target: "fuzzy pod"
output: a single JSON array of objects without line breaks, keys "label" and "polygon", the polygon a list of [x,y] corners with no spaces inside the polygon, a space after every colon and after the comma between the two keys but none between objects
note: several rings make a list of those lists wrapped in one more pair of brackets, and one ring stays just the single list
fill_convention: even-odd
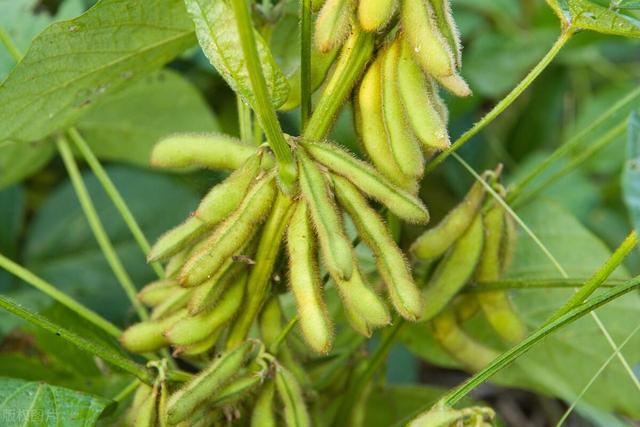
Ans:
[{"label": "fuzzy pod", "polygon": [[201,249],[188,259],[180,272],[179,281],[182,286],[189,287],[197,286],[218,272],[233,256],[237,254],[250,242],[258,227],[267,216],[277,192],[272,173],[257,181],[242,201],[240,205],[213,233],[202,245]]},{"label": "fuzzy pod", "polygon": [[179,288],[178,284],[175,280],[169,279],[164,279],[149,283],[145,287],[141,289],[137,295],[137,298],[144,304],[149,307],[155,307],[171,296],[174,291]]},{"label": "fuzzy pod", "polygon": [[351,26],[351,16],[353,12],[354,0],[326,0],[321,8],[315,23],[314,41],[317,48],[320,52],[328,52],[341,46],[348,36]]},{"label": "fuzzy pod", "polygon": [[357,15],[360,25],[365,31],[372,32],[378,31],[384,28],[394,15],[398,5],[398,0],[358,0]]},{"label": "fuzzy pod", "polygon": [[182,346],[194,344],[204,339],[226,323],[231,320],[241,306],[245,291],[247,275],[243,273],[223,294],[215,307],[194,316],[189,316],[182,319],[173,325],[165,332],[165,336],[170,343]]},{"label": "fuzzy pod", "polygon": [[410,320],[417,320],[422,314],[424,307],[421,293],[414,281],[410,270],[404,256],[391,235],[389,229],[374,209],[369,206],[366,200],[355,187],[347,179],[340,177],[334,177],[334,183],[339,202],[349,214],[355,223],[359,235],[373,252],[378,270],[386,285],[391,302],[400,315]]},{"label": "fuzzy pod", "polygon": [[[391,150],[398,165],[404,175],[414,177],[417,181],[424,173],[424,157],[419,143],[410,125],[400,93],[399,82],[399,67],[401,59],[402,39],[398,38],[386,49],[383,59],[382,70],[382,100],[383,112],[385,126],[388,132]],[[419,113],[424,116],[423,111]]]},{"label": "fuzzy pod", "polygon": [[186,261],[191,251],[192,247],[191,248],[187,248],[170,257],[165,267],[165,276],[168,278],[175,279]]},{"label": "fuzzy pod", "polygon": [[401,25],[407,40],[411,47],[415,58],[425,73],[438,77],[450,76],[455,73],[456,63],[452,49],[438,27],[433,9],[428,0],[403,0],[400,12]]},{"label": "fuzzy pod", "polygon": [[236,404],[244,398],[248,397],[260,384],[262,381],[263,372],[248,371],[250,372],[242,374],[231,382],[220,389],[217,393],[212,396],[208,402],[213,407],[222,407]]},{"label": "fuzzy pod", "polygon": [[131,404],[124,415],[121,421],[123,425],[128,426],[132,426],[135,424],[138,412],[146,401],[151,395],[153,391],[152,387],[144,383],[139,383],[139,384],[134,393],[133,398]]},{"label": "fuzzy pod", "polygon": [[301,388],[294,375],[282,366],[277,366],[276,370],[275,381],[276,388],[279,397],[284,407],[284,419],[286,427],[306,427],[311,426],[311,421],[302,392]]},{"label": "fuzzy pod", "polygon": [[334,144],[324,143],[314,143],[304,142],[304,146],[313,157],[320,163],[335,173],[346,178],[355,185],[365,194],[385,205],[390,211],[408,222],[413,223],[426,224],[429,220],[429,213],[420,199],[393,184],[367,163],[357,159],[345,150],[338,147]]},{"label": "fuzzy pod", "polygon": [[156,320],[165,318],[182,309],[185,307],[190,297],[191,290],[180,287],[176,287],[172,293],[161,303],[155,306],[151,314],[151,320]]},{"label": "fuzzy pod", "polygon": [[449,46],[453,51],[453,56],[455,60],[456,69],[460,69],[462,65],[462,46],[459,31],[454,20],[451,8],[450,0],[428,0],[432,8],[437,25],[441,33],[447,41]]},{"label": "fuzzy pod", "polygon": [[225,291],[238,277],[243,272],[244,266],[240,263],[233,262],[228,268],[221,269],[221,271],[193,290],[187,305],[190,315],[196,315],[215,306],[219,301]]},{"label": "fuzzy pod", "polygon": [[233,137],[224,134],[206,133],[184,133],[169,136],[160,140],[154,147],[151,154],[150,164],[154,167],[172,169],[194,167],[202,167],[214,169],[234,170],[241,166],[250,156],[256,153],[257,147],[245,144]]},{"label": "fuzzy pod", "polygon": [[467,283],[472,276],[478,262],[483,246],[483,232],[481,215],[477,215],[471,225],[440,262],[423,291],[425,310],[421,320],[429,320],[439,313]]},{"label": "fuzzy pod", "polygon": [[168,421],[172,424],[176,424],[189,418],[196,408],[208,399],[222,387],[231,381],[238,371],[250,360],[256,357],[259,346],[256,341],[248,340],[236,347],[219,355],[211,364],[169,398],[167,406]]},{"label": "fuzzy pod", "polygon": [[315,352],[326,354],[330,350],[332,343],[332,324],[322,294],[322,286],[317,261],[317,255],[314,234],[309,221],[306,203],[302,200],[297,206],[291,219],[287,233],[287,248],[289,263],[289,286],[294,297],[299,315],[300,326],[305,340]]},{"label": "fuzzy pod", "polygon": [[152,247],[147,257],[147,262],[152,262],[160,260],[164,260],[176,254],[188,246],[192,241],[201,236],[210,228],[204,221],[194,216],[190,216],[185,221],[161,235],[160,237]]},{"label": "fuzzy pod", "polygon": [[436,340],[449,354],[468,368],[475,372],[481,370],[495,359],[500,354],[496,351],[475,340],[467,334],[460,326],[453,311],[449,309],[445,309],[432,319],[430,324],[433,335]]},{"label": "fuzzy pod", "polygon": [[275,392],[275,386],[273,381],[266,381],[263,385],[254,403],[251,416],[251,427],[276,427],[277,425],[276,416],[274,408]]},{"label": "fuzzy pod", "polygon": [[396,185],[412,193],[418,188],[415,177],[405,175],[392,154],[390,136],[385,125],[383,114],[382,95],[382,72],[384,55],[378,55],[375,61],[370,65],[361,81],[356,95],[354,108],[356,129],[364,149],[375,167],[381,174]]},{"label": "fuzzy pod", "polygon": [[136,353],[146,353],[153,352],[165,347],[169,344],[163,334],[165,330],[185,316],[187,314],[186,310],[182,310],[166,318],[159,320],[153,320],[141,322],[133,325],[123,332],[119,339],[122,346],[129,351]]},{"label": "fuzzy pod", "polygon": [[443,254],[460,238],[473,222],[476,218],[484,200],[485,192],[484,186],[479,182],[475,182],[462,201],[455,207],[435,226],[425,231],[422,235],[417,238],[411,246],[410,251],[415,257],[421,260],[429,261],[439,257]]},{"label": "fuzzy pod", "polygon": [[159,391],[157,387],[153,387],[151,394],[147,397],[137,409],[136,412],[135,422],[133,423],[133,427],[155,427],[158,416],[157,409],[157,400],[159,396]]},{"label": "fuzzy pod", "polygon": [[[311,64],[310,75],[311,89],[312,93],[323,83],[329,71],[337,56],[339,49],[337,48],[332,49],[327,52],[321,52],[313,45],[311,53]],[[278,109],[282,111],[289,111],[299,106],[301,101],[301,79],[302,71],[299,66],[288,78],[290,88],[287,101]]]},{"label": "fuzzy pod", "polygon": [[345,233],[341,218],[337,209],[325,177],[321,171],[309,157],[298,149],[299,171],[300,175],[299,179],[301,191],[309,211],[319,241],[323,261],[328,271],[334,276],[346,281],[351,277],[353,268],[352,255],[352,246]]},{"label": "fuzzy pod", "polygon": [[435,78],[441,86],[454,95],[460,97],[465,97],[469,96],[473,93],[470,88],[464,79],[457,72],[449,76],[435,76]]},{"label": "fuzzy pod", "polygon": [[172,354],[173,357],[189,357],[198,356],[208,352],[213,349],[224,331],[225,327],[219,327],[202,340],[192,344],[181,346],[176,346]]},{"label": "fuzzy pod", "polygon": [[398,42],[400,46],[400,52],[397,69],[398,90],[403,107],[404,114],[416,137],[420,142],[425,150],[442,150],[448,148],[450,143],[447,127],[447,117],[443,117],[447,108],[442,104],[437,92],[437,88],[431,83],[430,78],[423,73],[413,57],[410,46],[402,36]]}]

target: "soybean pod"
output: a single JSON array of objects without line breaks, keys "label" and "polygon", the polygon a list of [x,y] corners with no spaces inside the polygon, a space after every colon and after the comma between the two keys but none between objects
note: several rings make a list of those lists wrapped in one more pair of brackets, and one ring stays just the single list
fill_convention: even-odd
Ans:
[{"label": "soybean pod", "polygon": [[287,427],[306,427],[311,425],[310,419],[300,386],[292,373],[281,366],[277,366],[276,370],[275,381],[276,389],[284,408],[284,419]]},{"label": "soybean pod", "polygon": [[166,329],[188,314],[185,308],[161,320],[151,320],[138,323],[125,330],[119,339],[122,346],[129,351],[136,353],[144,353],[153,352],[166,346],[169,344],[163,334]]},{"label": "soybean pod", "polygon": [[266,381],[263,385],[254,403],[251,418],[251,427],[277,427],[276,418],[274,408],[275,386],[273,381]]},{"label": "soybean pod", "polygon": [[314,37],[317,48],[322,52],[327,52],[341,46],[348,36],[351,25],[351,16],[353,12],[354,0],[326,0],[321,8],[316,21]]},{"label": "soybean pod", "polygon": [[359,0],[358,5],[357,14],[360,25],[365,31],[373,32],[382,29],[392,18],[398,4],[398,0]]}]

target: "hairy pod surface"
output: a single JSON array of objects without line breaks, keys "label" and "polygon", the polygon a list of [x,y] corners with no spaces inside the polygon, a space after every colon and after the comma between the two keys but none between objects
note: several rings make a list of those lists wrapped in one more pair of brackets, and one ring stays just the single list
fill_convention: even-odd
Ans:
[{"label": "hairy pod surface", "polygon": [[244,366],[246,362],[255,356],[258,348],[257,341],[248,340],[233,349],[219,355],[208,368],[202,371],[193,379],[187,383],[170,397],[167,406],[168,423],[175,424],[185,420],[191,415],[198,406],[231,380],[238,370]]},{"label": "hairy pod surface", "polygon": [[137,295],[138,299],[147,306],[152,307],[156,306],[163,302],[167,298],[177,289],[179,288],[177,282],[171,279],[165,279],[152,282],[143,287]]},{"label": "hairy pod surface", "polygon": [[148,262],[166,259],[179,252],[190,244],[194,240],[208,230],[207,224],[197,217],[190,216],[187,220],[168,231],[161,236],[152,247],[147,258]]},{"label": "hairy pod surface", "polygon": [[449,46],[453,51],[453,55],[455,60],[456,68],[460,69],[462,65],[462,47],[460,38],[460,34],[452,15],[450,0],[429,0],[432,7],[438,28],[447,41]]},{"label": "hairy pod surface", "polygon": [[250,241],[258,226],[266,217],[271,207],[276,194],[276,187],[273,179],[273,175],[269,174],[258,181],[244,198],[240,205],[213,233],[203,244],[201,249],[188,259],[180,272],[179,281],[182,286],[188,287],[197,286],[218,272],[225,264],[230,259],[245,247]]},{"label": "hairy pod surface", "polygon": [[234,316],[242,304],[245,289],[247,274],[242,274],[235,281],[223,294],[216,306],[208,310],[193,316],[187,316],[176,323],[169,329],[165,333],[167,340],[173,344],[178,345],[191,345],[203,340],[209,335],[226,323]]},{"label": "hairy pod surface", "polygon": [[151,320],[156,320],[164,318],[184,308],[189,300],[191,291],[181,287],[177,287],[163,302],[155,306],[151,314]]},{"label": "hairy pod surface", "polygon": [[450,144],[447,128],[446,106],[442,105],[437,92],[437,88],[430,82],[430,78],[423,73],[413,57],[410,46],[403,36],[400,40],[400,56],[397,67],[398,89],[403,106],[404,113],[416,137],[426,150],[442,150],[448,148]]},{"label": "hairy pod surface", "polygon": [[317,161],[335,173],[346,178],[355,185],[365,194],[382,203],[392,212],[408,222],[424,224],[429,221],[429,213],[421,200],[404,190],[394,185],[367,163],[357,159],[348,152],[332,144],[324,143],[311,143],[305,142],[304,146]]},{"label": "hairy pod surface", "polygon": [[427,0],[403,0],[400,13],[402,28],[411,47],[415,58],[425,72],[436,77],[446,77],[455,73],[455,59],[452,50],[437,25],[435,14],[431,5]]},{"label": "hairy pod surface", "polygon": [[[176,279],[177,275],[178,275],[180,270],[186,261],[190,253],[192,248],[187,248],[170,257],[165,267],[165,275],[167,278]],[[198,245],[196,243],[194,246]]]},{"label": "hairy pod surface", "polygon": [[219,391],[212,396],[208,403],[209,404],[214,407],[221,407],[234,404],[246,397],[259,385],[262,380],[262,372],[248,371],[220,389]]},{"label": "hairy pod surface", "polygon": [[420,236],[415,241],[411,246],[410,251],[415,257],[421,260],[432,260],[442,255],[453,245],[475,220],[483,202],[485,193],[484,187],[481,183],[476,182],[461,202],[455,207],[434,227],[427,230]]},{"label": "hairy pod surface", "polygon": [[186,133],[172,135],[160,140],[154,147],[151,156],[150,162],[152,166],[160,168],[171,168],[204,167],[214,169],[234,170],[241,166],[250,156],[256,153],[257,147],[244,144],[237,139],[224,134],[208,134]]},{"label": "hairy pod surface", "polygon": [[438,82],[447,90],[454,95],[460,97],[465,97],[469,96],[473,93],[470,88],[464,79],[459,75],[459,74],[455,73],[450,76],[439,77],[437,76],[435,77]]},{"label": "hairy pod surface", "polygon": [[287,427],[307,427],[311,426],[311,420],[303,397],[301,388],[293,374],[281,366],[277,366],[275,378],[275,383],[278,395],[284,407],[284,419]]},{"label": "hairy pod surface", "polygon": [[431,278],[423,291],[425,309],[422,320],[429,320],[442,310],[449,302],[468,281],[472,276],[478,262],[483,246],[483,232],[481,215],[477,215],[471,225],[440,262]]},{"label": "hairy pod surface", "polygon": [[131,406],[128,409],[122,420],[123,424],[126,426],[132,426],[135,424],[138,413],[145,401],[149,398],[153,391],[152,387],[144,383],[140,383],[137,387],[134,393]]},{"label": "hairy pod surface", "polygon": [[417,320],[422,314],[424,307],[422,301],[422,295],[415,283],[406,261],[400,249],[397,245],[383,221],[378,215],[367,203],[365,199],[355,187],[346,179],[339,177],[334,177],[335,187],[339,202],[346,210],[352,218],[361,237],[374,253],[378,269],[386,285],[391,302],[397,311],[404,317],[410,320]]},{"label": "hairy pod surface", "polygon": [[315,352],[326,353],[330,350],[332,343],[332,324],[322,294],[322,286],[318,267],[315,241],[312,228],[309,222],[306,203],[302,200],[297,206],[290,223],[287,234],[287,247],[289,262],[289,285],[295,300],[299,317],[300,326],[306,341]]},{"label": "hairy pod surface", "polygon": [[168,342],[162,332],[186,315],[186,310],[181,310],[166,318],[160,320],[146,321],[135,324],[128,328],[119,338],[120,342],[124,348],[134,353],[146,353],[155,351],[168,345]]},{"label": "hairy pod surface", "polygon": [[202,284],[194,289],[189,299],[188,305],[189,315],[195,315],[210,309],[219,302],[220,298],[227,289],[238,277],[243,271],[244,266],[240,263],[232,262],[229,268],[222,270],[217,274],[208,279]]},{"label": "hairy pod surface", "polygon": [[331,195],[327,182],[323,174],[310,158],[298,150],[300,177],[300,188],[312,219],[319,242],[324,263],[328,271],[334,276],[342,280],[347,280],[351,277],[353,269],[352,254],[352,246],[346,236],[341,219]]},{"label": "hairy pod surface", "polygon": [[158,414],[157,409],[158,390],[157,387],[153,387],[151,394],[147,397],[137,409],[136,412],[135,423],[134,421],[133,427],[155,427]]},{"label": "hairy pod surface", "polygon": [[348,36],[351,25],[351,18],[354,0],[326,0],[321,8],[316,21],[314,37],[316,46],[320,52],[328,52],[342,45]]},{"label": "hairy pod surface", "polygon": [[[408,121],[400,94],[399,87],[399,67],[401,59],[400,55],[402,47],[402,40],[398,38],[387,47],[383,58],[382,73],[382,101],[385,126],[388,132],[391,150],[396,161],[403,174],[418,179],[424,174],[424,159],[420,145]],[[422,110],[419,114],[424,115]]]},{"label": "hairy pod surface", "polygon": [[360,25],[365,31],[372,32],[380,30],[390,21],[398,5],[398,0],[359,0],[358,5],[357,14]]},{"label": "hairy pod surface", "polygon": [[365,151],[375,167],[384,176],[395,184],[411,192],[415,191],[416,183],[414,178],[404,174],[395,159],[391,147],[390,136],[385,126],[382,101],[382,70],[384,56],[380,54],[368,68],[361,82],[355,98],[355,118],[357,131]]},{"label": "hairy pod surface", "polygon": [[253,406],[251,418],[251,427],[276,427],[277,424],[274,410],[275,386],[272,380],[265,382],[260,391]]}]

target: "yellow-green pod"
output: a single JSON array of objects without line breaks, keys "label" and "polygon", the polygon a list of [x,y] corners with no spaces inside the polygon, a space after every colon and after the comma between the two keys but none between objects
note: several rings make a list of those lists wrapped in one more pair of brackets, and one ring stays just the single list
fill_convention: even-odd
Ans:
[{"label": "yellow-green pod", "polygon": [[461,55],[462,49],[459,32],[452,14],[450,0],[429,0],[432,7],[437,25],[441,33],[447,41],[449,46],[453,51],[456,68],[460,69],[462,65],[462,59]]},{"label": "yellow-green pod", "polygon": [[442,150],[448,148],[450,143],[447,127],[447,120],[439,110],[443,107],[438,105],[439,97],[434,87],[415,61],[411,52],[411,48],[403,36],[399,39],[400,47],[400,57],[397,67],[398,90],[406,117],[416,137],[425,149],[432,150]]},{"label": "yellow-green pod", "polygon": [[352,246],[345,233],[342,222],[329,189],[325,178],[320,170],[311,159],[306,156],[302,151],[298,149],[299,169],[300,175],[299,179],[302,195],[305,200],[319,240],[322,257],[327,270],[334,276],[343,279],[349,279],[352,274]]},{"label": "yellow-green pod", "polygon": [[429,222],[429,213],[420,199],[393,184],[367,163],[357,159],[348,152],[331,143],[313,143],[305,142],[303,145],[316,160],[335,173],[348,179],[365,194],[379,201],[395,214],[410,223],[419,223],[423,224]]},{"label": "yellow-green pod", "polygon": [[162,303],[155,306],[151,314],[151,320],[161,319],[171,315],[185,307],[190,297],[191,290],[180,287],[177,287]]},{"label": "yellow-green pod", "polygon": [[195,315],[212,308],[218,301],[228,287],[234,282],[244,269],[244,264],[234,262],[227,268],[218,273],[193,290],[188,303],[189,315]]},{"label": "yellow-green pod", "polygon": [[287,233],[287,249],[289,261],[289,286],[294,297],[299,315],[299,323],[306,342],[311,346],[314,351],[321,353],[326,353],[330,350],[332,343],[332,324],[322,294],[322,287],[317,262],[317,255],[314,234],[309,222],[306,202],[299,202],[293,215]]},{"label": "yellow-green pod", "polygon": [[266,217],[271,207],[276,194],[276,187],[272,175],[270,174],[257,182],[244,198],[240,205],[214,232],[203,244],[201,249],[187,260],[179,275],[179,281],[182,286],[188,287],[197,286],[218,272],[232,257],[240,252],[251,240],[257,228]]},{"label": "yellow-green pod", "polygon": [[349,34],[351,26],[351,16],[353,12],[353,6],[354,0],[326,0],[319,12],[315,25],[314,40],[316,46],[320,52],[328,52],[342,45]]},{"label": "yellow-green pod", "polygon": [[456,63],[452,49],[438,27],[432,5],[426,0],[403,0],[400,13],[401,25],[407,40],[413,51],[413,55],[425,73],[438,77],[450,76],[455,73]]},{"label": "yellow-green pod", "polygon": [[357,14],[360,25],[365,31],[373,32],[384,28],[393,16],[398,4],[398,0],[359,0]]},{"label": "yellow-green pod", "polygon": [[459,97],[465,97],[469,96],[473,93],[470,88],[466,82],[457,72],[449,76],[435,76],[435,78],[441,86],[442,86],[451,93]]},{"label": "yellow-green pod", "polygon": [[473,339],[460,327],[453,311],[449,309],[445,309],[432,319],[430,324],[434,337],[444,350],[470,370],[475,371],[479,371],[495,359],[500,353]]},{"label": "yellow-green pod", "polygon": [[176,254],[189,245],[189,243],[205,233],[209,228],[206,223],[194,216],[190,216],[187,220],[163,234],[152,247],[147,258],[148,262],[167,259],[169,257]]},{"label": "yellow-green pod", "polygon": [[251,427],[276,427],[277,423],[274,408],[275,386],[272,381],[266,381],[263,385],[257,397],[253,406],[251,418]]},{"label": "yellow-green pod", "polygon": [[314,12],[318,11],[321,9],[325,2],[325,0],[311,0],[311,7]]},{"label": "yellow-green pod", "polygon": [[481,215],[477,215],[472,224],[440,262],[423,291],[425,310],[421,320],[429,320],[441,311],[466,284],[472,276],[478,262],[483,246],[483,232]]},{"label": "yellow-green pod", "polygon": [[170,343],[177,345],[190,345],[203,340],[217,329],[229,321],[236,313],[241,306],[245,290],[247,275],[242,273],[235,281],[224,293],[215,307],[194,316],[188,316],[175,323],[171,328],[166,331],[165,336]]},{"label": "yellow-green pod", "polygon": [[223,387],[216,393],[213,395],[207,403],[214,407],[221,407],[234,404],[246,397],[259,386],[265,373],[261,372],[250,371],[241,375],[228,384]]},{"label": "yellow-green pod", "polygon": [[286,427],[306,427],[312,425],[303,396],[301,388],[293,374],[281,366],[277,366],[275,378],[276,389],[279,397],[284,407],[284,418]]},{"label": "yellow-green pod", "polygon": [[356,226],[359,235],[370,248],[374,254],[378,270],[386,285],[391,302],[397,311],[404,317],[410,320],[417,320],[422,314],[424,308],[421,293],[414,281],[404,256],[391,235],[387,226],[374,210],[369,206],[364,198],[356,188],[346,178],[334,177],[335,187],[339,202],[346,210],[352,218]]},{"label": "yellow-green pod", "polygon": [[141,302],[150,307],[157,306],[170,297],[175,290],[180,288],[179,287],[176,281],[171,279],[165,279],[152,282],[145,286],[137,295],[137,297]]},{"label": "yellow-green pod", "polygon": [[256,341],[248,340],[233,349],[219,355],[210,366],[205,369],[170,397],[167,406],[168,420],[170,424],[176,424],[187,419],[201,403],[205,401],[233,378],[237,371],[243,367],[247,361],[255,357],[259,347]]},{"label": "yellow-green pod", "polygon": [[[424,174],[424,159],[420,144],[414,134],[405,112],[399,89],[399,73],[400,55],[402,47],[402,40],[398,38],[386,49],[383,59],[382,74],[382,101],[385,125],[388,132],[391,150],[396,161],[403,174],[418,179]],[[420,111],[420,115],[424,115],[424,111]]]},{"label": "yellow-green pod", "polygon": [[216,169],[234,170],[241,166],[250,156],[256,153],[257,147],[245,144],[236,138],[227,135],[211,133],[209,134],[185,133],[183,134],[175,134],[162,139],[155,145],[151,154],[150,164],[155,167],[173,169],[195,167],[202,167]]},{"label": "yellow-green pod", "polygon": [[138,413],[138,412],[147,399],[150,397],[153,391],[152,387],[146,384],[141,382],[135,390],[131,404],[122,418],[121,422],[125,426],[133,426],[135,423]]},{"label": "yellow-green pod", "polygon": [[412,193],[418,188],[415,177],[405,175],[395,159],[391,148],[390,137],[385,126],[382,101],[382,75],[383,55],[379,55],[376,59],[368,68],[361,82],[355,98],[355,116],[356,128],[364,149],[375,167],[381,174],[396,185]]},{"label": "yellow-green pod", "polygon": [[133,325],[123,332],[119,339],[120,342],[125,349],[134,353],[144,353],[153,352],[166,346],[169,344],[163,334],[165,330],[186,315],[186,310],[182,310],[164,319],[158,320],[141,322]]},{"label": "yellow-green pod", "polygon": [[175,279],[179,273],[180,270],[186,261],[190,252],[192,247],[183,250],[172,256],[168,261],[165,267],[165,276],[168,278]]},{"label": "yellow-green pod", "polygon": [[193,344],[182,346],[176,346],[172,354],[173,357],[182,357],[199,356],[212,350],[217,343],[225,329],[224,326],[215,330],[204,339]]},{"label": "yellow-green pod", "polygon": [[417,258],[421,260],[429,261],[439,257],[447,251],[460,237],[469,227],[476,218],[483,202],[485,192],[484,187],[480,182],[476,182],[461,202],[455,207],[434,227],[427,230],[411,245],[410,252]]},{"label": "yellow-green pod", "polygon": [[[311,68],[310,72],[311,90],[313,92],[323,83],[338,53],[339,49],[337,48],[332,49],[327,52],[321,52],[313,45],[311,53]],[[289,111],[299,106],[301,101],[301,77],[302,71],[299,66],[288,78],[290,90],[287,101],[278,109],[282,111]]]},{"label": "yellow-green pod", "polygon": [[156,385],[159,390],[159,396],[157,400],[157,425],[160,427],[168,427],[167,416],[167,411],[168,389],[166,381],[163,381]]},{"label": "yellow-green pod", "polygon": [[134,421],[133,427],[155,427],[157,419],[157,408],[158,388],[154,387],[151,393],[137,409],[136,412],[135,423]]}]

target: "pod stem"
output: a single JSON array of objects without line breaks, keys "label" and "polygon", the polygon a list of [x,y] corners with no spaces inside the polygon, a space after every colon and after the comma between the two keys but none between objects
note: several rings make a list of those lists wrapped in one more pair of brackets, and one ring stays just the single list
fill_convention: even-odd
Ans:
[{"label": "pod stem", "polygon": [[311,4],[311,0],[301,0],[301,18],[300,22],[301,42],[301,51],[300,55],[301,65],[301,103],[300,107],[301,123],[301,128],[304,131],[308,123],[312,108],[311,99],[312,86],[311,81],[311,52],[312,48],[311,43],[312,33]]},{"label": "pod stem", "polygon": [[267,137],[268,142],[275,155],[278,165],[280,178],[285,188],[292,188],[296,180],[297,172],[292,152],[284,136],[274,108],[271,102],[259,58],[255,40],[254,29],[247,0],[232,0],[231,4],[235,15],[243,52],[256,102],[254,106],[257,117]]}]

